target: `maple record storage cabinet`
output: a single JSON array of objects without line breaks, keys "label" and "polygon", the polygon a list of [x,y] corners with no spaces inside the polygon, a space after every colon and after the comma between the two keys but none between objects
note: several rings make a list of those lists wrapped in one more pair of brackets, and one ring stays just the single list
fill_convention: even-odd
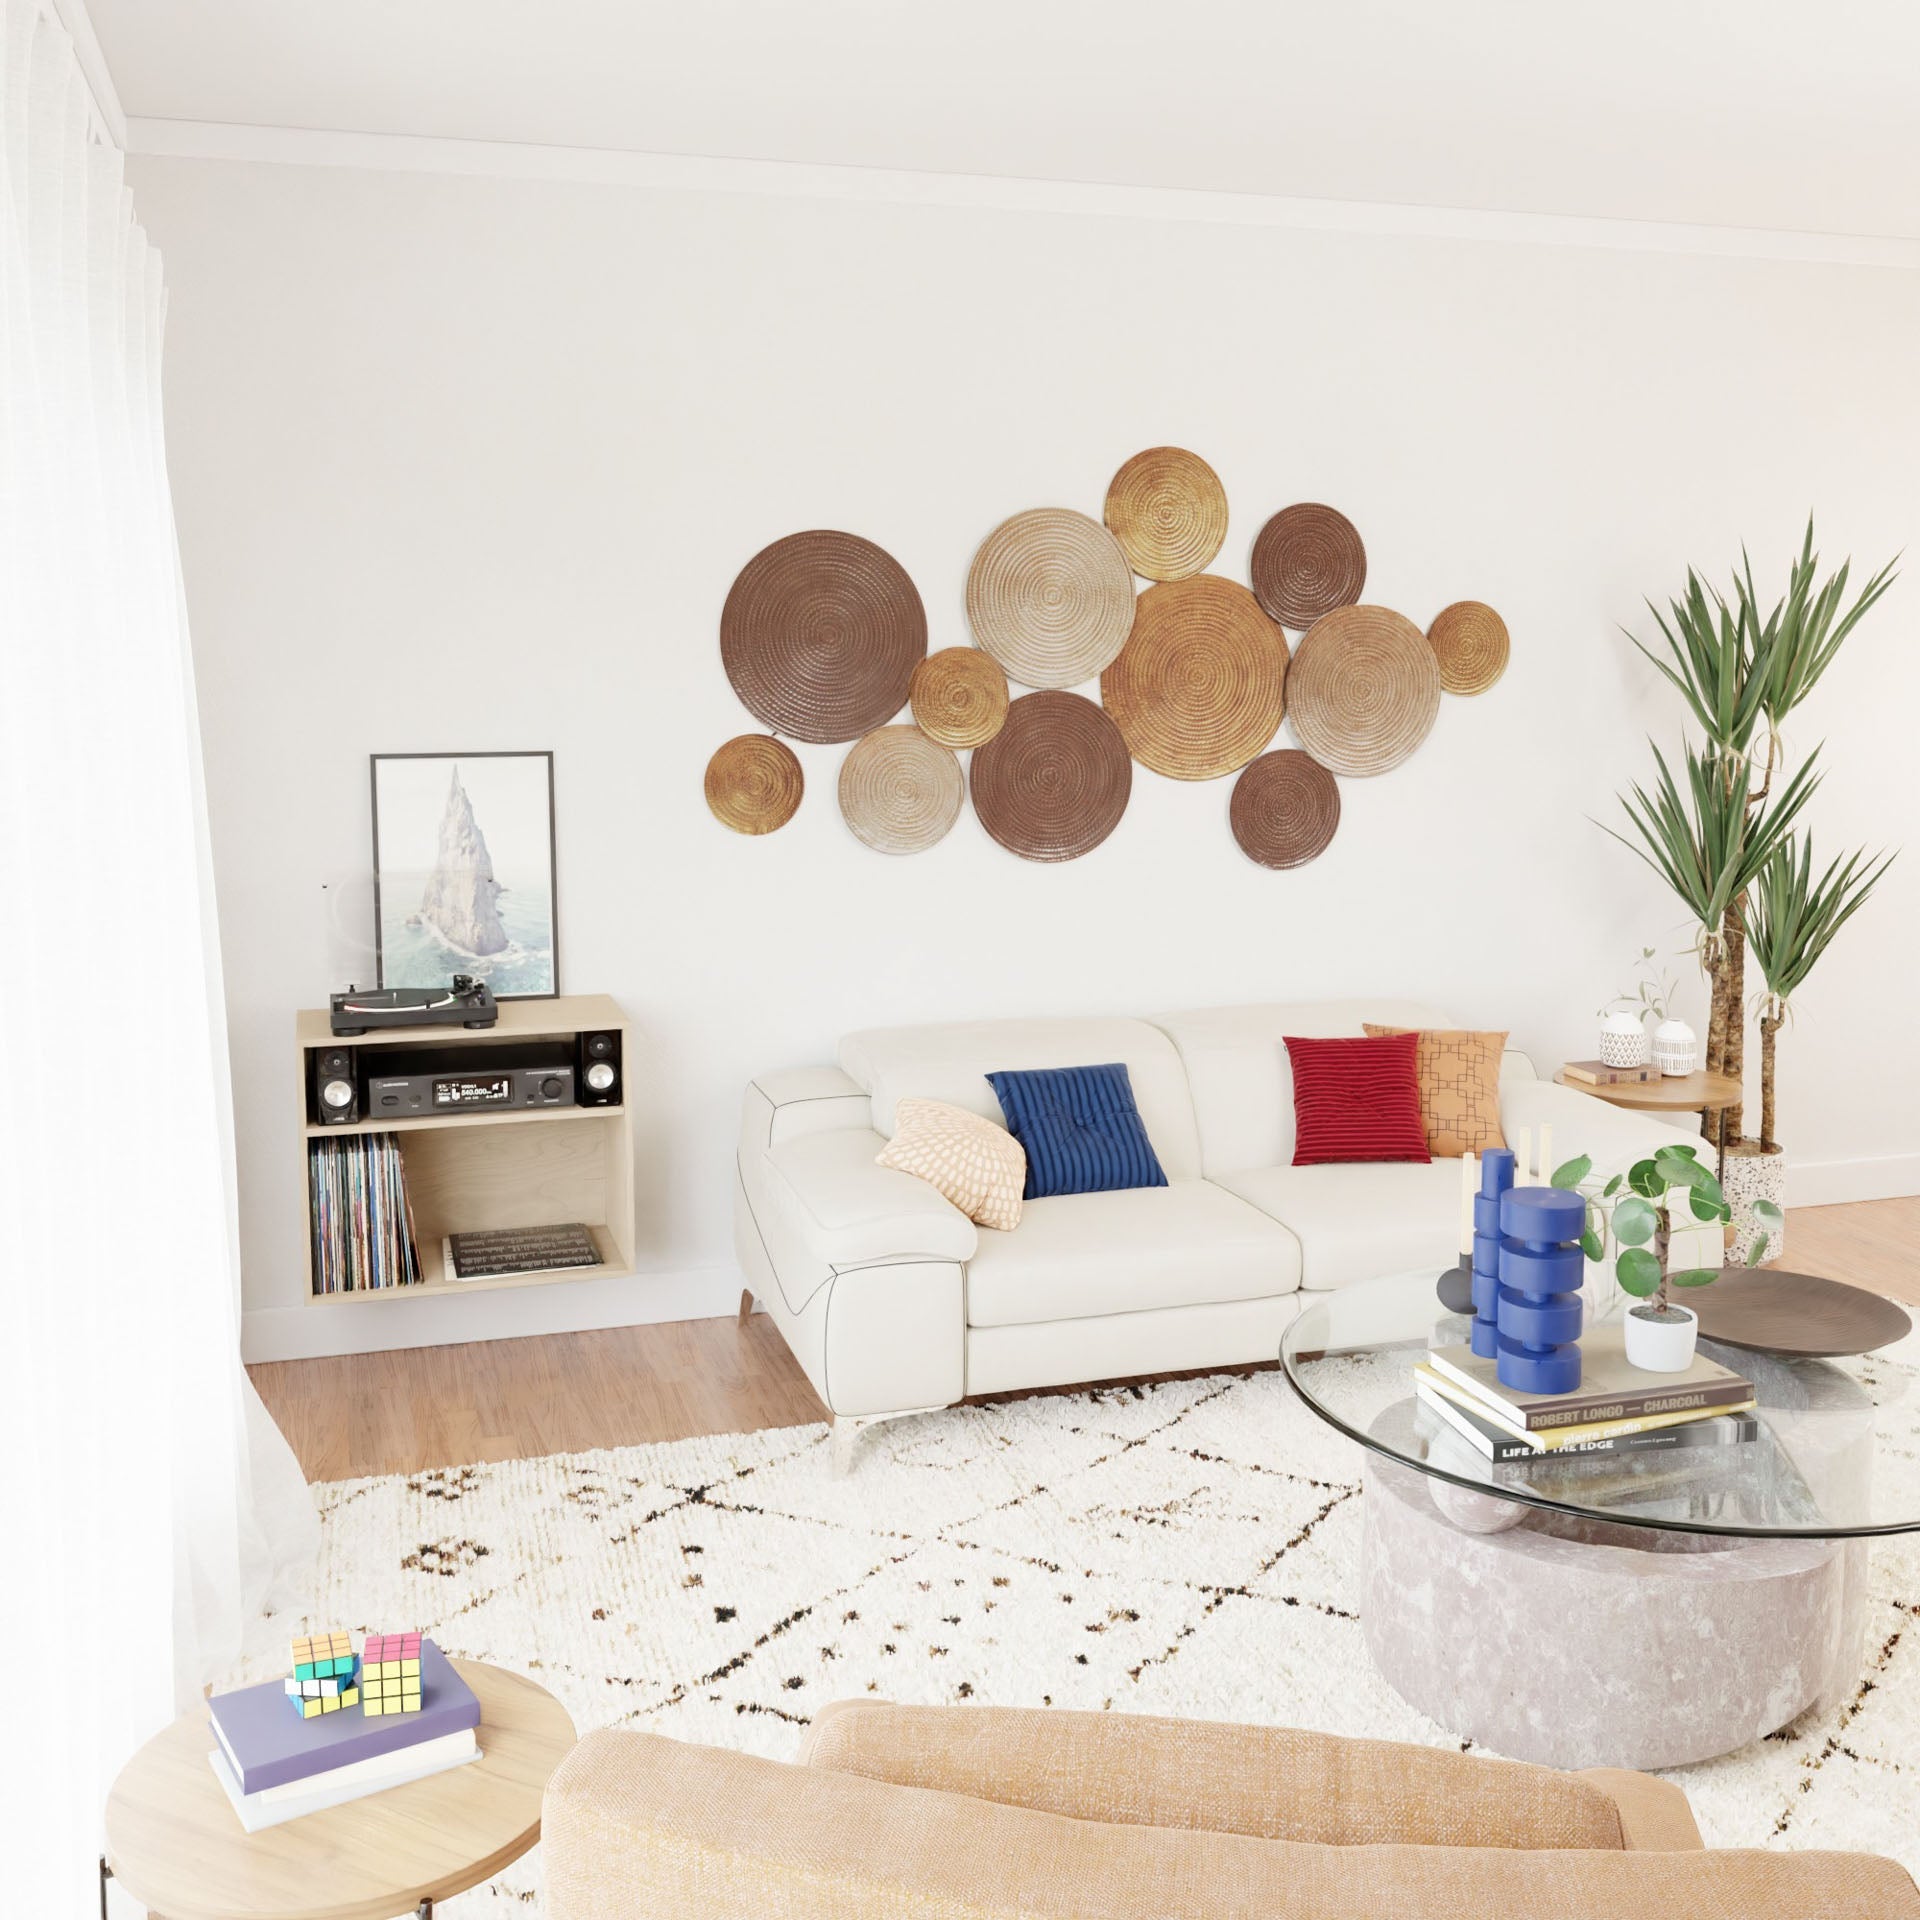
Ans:
[{"label": "maple record storage cabinet", "polygon": [[[630,1275],[635,1251],[633,1143],[627,1080],[633,1065],[629,1026],[617,1003],[606,995],[501,1001],[496,1025],[472,1031],[460,1025],[371,1030],[357,1037],[333,1035],[326,1010],[301,1011],[296,1022],[308,1300],[319,1303],[440,1295]],[[611,1106],[477,1111],[406,1118],[365,1117],[353,1125],[319,1125],[308,1117],[313,1053],[338,1045],[357,1049],[362,1080],[380,1049],[524,1043],[540,1039],[564,1040],[570,1052],[580,1032],[619,1031],[622,1057],[621,1099]],[[421,1277],[416,1285],[315,1292],[311,1140],[388,1132],[398,1139]],[[447,1234],[497,1228],[557,1225],[577,1221],[587,1224],[603,1261],[600,1266],[460,1281],[447,1274],[442,1243]]]}]

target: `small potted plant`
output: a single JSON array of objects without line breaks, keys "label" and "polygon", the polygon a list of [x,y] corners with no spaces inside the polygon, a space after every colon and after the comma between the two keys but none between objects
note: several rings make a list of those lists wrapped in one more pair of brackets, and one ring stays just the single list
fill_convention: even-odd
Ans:
[{"label": "small potted plant", "polygon": [[[1672,1289],[1708,1285],[1724,1271],[1719,1265],[1668,1270],[1673,1208],[1683,1200],[1695,1222],[1722,1226],[1732,1214],[1719,1182],[1690,1143],[1664,1145],[1605,1183],[1597,1197],[1614,1202],[1610,1220],[1590,1196],[1583,1248],[1590,1262],[1605,1263],[1609,1226],[1616,1246],[1613,1275],[1622,1290],[1636,1298],[1624,1321],[1625,1354],[1631,1365],[1653,1372],[1682,1372],[1693,1360],[1698,1330],[1698,1314],[1673,1300]],[[1583,1156],[1555,1170],[1553,1185],[1579,1190],[1591,1171],[1591,1158]],[[1756,1265],[1781,1222],[1780,1209],[1764,1202],[1759,1235],[1750,1255]]]}]

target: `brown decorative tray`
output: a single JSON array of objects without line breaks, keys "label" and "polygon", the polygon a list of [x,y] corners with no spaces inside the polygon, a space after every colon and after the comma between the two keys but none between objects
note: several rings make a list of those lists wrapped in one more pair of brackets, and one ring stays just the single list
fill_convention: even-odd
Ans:
[{"label": "brown decorative tray", "polygon": [[1700,1336],[1729,1346],[1797,1358],[1840,1358],[1871,1352],[1899,1340],[1912,1330],[1912,1319],[1901,1305],[1864,1289],[1826,1277],[1763,1267],[1731,1270],[1713,1284],[1686,1292],[1684,1302],[1698,1314]]}]

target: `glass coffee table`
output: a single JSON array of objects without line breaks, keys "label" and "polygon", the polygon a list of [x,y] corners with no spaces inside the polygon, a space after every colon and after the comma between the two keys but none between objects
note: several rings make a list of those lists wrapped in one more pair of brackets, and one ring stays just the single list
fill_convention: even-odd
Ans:
[{"label": "glass coffee table", "polygon": [[1920,1339],[1852,1359],[1790,1359],[1701,1341],[1701,1350],[1755,1382],[1759,1435],[1745,1442],[1494,1463],[1413,1396],[1413,1370],[1430,1348],[1466,1338],[1467,1322],[1439,1305],[1432,1271],[1354,1284],[1306,1305],[1282,1338],[1281,1367],[1310,1410],[1365,1449],[1361,1616],[1372,1657],[1398,1693],[1448,1729],[1507,1755],[1557,1766],[1669,1767],[1727,1752],[1779,1729],[1857,1680],[1866,1608],[1867,1557],[1872,1536],[1920,1530]]}]

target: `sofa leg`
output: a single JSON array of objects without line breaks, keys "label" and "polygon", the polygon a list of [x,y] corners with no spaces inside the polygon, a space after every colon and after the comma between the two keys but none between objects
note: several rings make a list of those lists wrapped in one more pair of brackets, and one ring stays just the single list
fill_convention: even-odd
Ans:
[{"label": "sofa leg", "polygon": [[893,1421],[944,1410],[936,1405],[862,1416],[835,1416],[831,1424],[832,1462],[835,1477],[842,1477],[850,1471],[857,1442],[862,1431]]},{"label": "sofa leg", "polygon": [[754,1305],[754,1296],[749,1288],[742,1291],[738,1312],[738,1323],[744,1325],[750,1320]]}]

